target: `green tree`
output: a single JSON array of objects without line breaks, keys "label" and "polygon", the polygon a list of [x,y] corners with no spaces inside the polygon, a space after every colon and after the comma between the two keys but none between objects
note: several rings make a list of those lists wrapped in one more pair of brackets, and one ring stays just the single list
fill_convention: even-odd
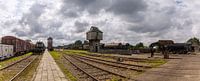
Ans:
[{"label": "green tree", "polygon": [[81,49],[83,45],[82,41],[80,40],[76,40],[74,44],[74,48],[77,49]]},{"label": "green tree", "polygon": [[145,48],[144,44],[141,42],[137,44],[136,45],[135,47],[136,49],[141,48]]},{"label": "green tree", "polygon": [[198,38],[194,37],[192,38],[190,38],[187,42],[187,43],[196,45],[200,45],[200,42]]},{"label": "green tree", "polygon": [[76,40],[74,44],[77,45],[82,45],[82,41],[80,40]]}]

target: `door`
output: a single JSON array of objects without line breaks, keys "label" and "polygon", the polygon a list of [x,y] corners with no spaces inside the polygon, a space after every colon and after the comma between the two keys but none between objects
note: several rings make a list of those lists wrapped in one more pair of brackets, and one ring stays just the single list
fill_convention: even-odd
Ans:
[{"label": "door", "polygon": [[98,44],[96,44],[95,48],[95,52],[98,52]]}]

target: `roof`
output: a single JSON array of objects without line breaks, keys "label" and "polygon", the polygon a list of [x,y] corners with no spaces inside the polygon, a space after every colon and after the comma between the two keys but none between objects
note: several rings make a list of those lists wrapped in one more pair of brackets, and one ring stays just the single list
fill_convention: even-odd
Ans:
[{"label": "roof", "polygon": [[1,38],[12,38],[16,39],[16,37],[12,36],[5,36]]},{"label": "roof", "polygon": [[113,46],[119,46],[121,44],[117,43],[108,43],[104,45],[106,46],[104,47],[110,46],[108,47]]},{"label": "roof", "polygon": [[113,47],[122,45],[126,45],[126,43],[108,43],[104,44],[105,46],[106,47]]},{"label": "roof", "polygon": [[25,41],[22,39],[18,38],[14,36],[5,36],[1,38],[1,40],[6,39],[11,39],[14,40],[12,39],[16,40],[20,40]]},{"label": "roof", "polygon": [[97,28],[99,27],[96,27],[92,26],[88,32],[97,32],[104,33]]},{"label": "roof", "polygon": [[181,46],[186,45],[190,45],[192,44],[182,43],[174,43],[173,45]]},{"label": "roof", "polygon": [[48,40],[52,40],[54,38],[50,37],[49,36]]},{"label": "roof", "polygon": [[159,40],[158,43],[162,45],[167,45],[174,44],[174,41],[172,40]]},{"label": "roof", "polygon": [[159,40],[159,42],[173,42],[173,40]]}]

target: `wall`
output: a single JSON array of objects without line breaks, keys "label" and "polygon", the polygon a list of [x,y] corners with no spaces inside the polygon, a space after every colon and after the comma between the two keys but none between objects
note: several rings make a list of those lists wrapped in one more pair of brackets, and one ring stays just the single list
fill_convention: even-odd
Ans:
[{"label": "wall", "polygon": [[133,53],[133,51],[132,50],[128,50],[118,49],[102,49],[98,52],[100,53],[109,54],[120,54],[129,55]]}]

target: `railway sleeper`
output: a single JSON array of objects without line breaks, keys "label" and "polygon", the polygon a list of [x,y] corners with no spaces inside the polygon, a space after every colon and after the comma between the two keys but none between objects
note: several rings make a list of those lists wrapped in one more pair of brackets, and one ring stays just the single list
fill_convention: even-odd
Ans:
[{"label": "railway sleeper", "polygon": [[78,81],[95,81],[91,78],[78,78]]},{"label": "railway sleeper", "polygon": [[111,74],[107,73],[98,73],[96,74],[91,74],[95,77],[100,76],[106,76]]},{"label": "railway sleeper", "polygon": [[81,79],[86,78],[90,78],[88,75],[84,74],[83,75],[79,75],[78,79],[79,78]]},{"label": "railway sleeper", "polygon": [[79,73],[76,74],[79,76],[86,75],[89,76],[83,72],[79,70]]},{"label": "railway sleeper", "polygon": [[76,59],[87,64],[97,68],[101,69],[110,73],[114,75],[120,76],[122,78],[126,78],[131,79],[127,77],[118,73],[114,72],[101,68],[100,68],[97,66],[96,65],[92,65],[92,64],[87,62],[74,57],[74,59]]},{"label": "railway sleeper", "polygon": [[[88,56],[81,56],[83,57],[92,59],[104,61],[114,63],[125,65],[132,66],[140,67],[145,68],[153,68],[150,66],[140,65],[130,64],[118,62],[107,60],[102,59],[98,58],[96,58]],[[136,61],[139,62],[140,62],[140,60]],[[80,55],[79,54],[79,56],[80,56]]]},{"label": "railway sleeper", "polygon": [[87,69],[91,70],[95,68],[90,67],[86,67],[82,69]]},{"label": "railway sleeper", "polygon": [[109,75],[106,75],[102,76],[98,76],[98,80],[104,81],[112,79],[112,75],[108,76]]},{"label": "railway sleeper", "polygon": [[16,71],[15,70],[17,71],[23,68],[13,68],[11,69],[6,69],[6,71],[14,71],[12,70]]},{"label": "railway sleeper", "polygon": [[101,78],[98,80],[102,81],[111,80],[111,78]]},{"label": "railway sleeper", "polygon": [[89,74],[97,73],[103,73],[105,72],[98,70],[100,71],[92,71],[87,73],[91,73]]},{"label": "railway sleeper", "polygon": [[[94,60],[86,58],[78,57],[76,58],[79,58],[81,61],[81,59],[88,60],[90,61],[99,63],[111,66],[121,68],[133,70],[140,72],[143,72],[143,70],[136,67],[128,67],[112,64],[114,63],[109,63],[102,61]],[[76,56],[75,55],[75,57],[76,57]]]},{"label": "railway sleeper", "polygon": [[[83,72],[87,74],[85,75],[89,75],[87,76],[90,77],[95,81],[99,81],[97,79],[93,77],[89,74],[83,69],[81,67],[80,68],[76,62],[76,64],[72,61],[79,62],[79,60],[73,58],[72,60],[72,57],[70,57],[66,56],[68,57],[64,56],[64,58],[70,62],[70,63],[78,68]],[[70,59],[69,60],[69,58],[70,58]],[[82,65],[82,67],[83,67],[83,66]]]}]

